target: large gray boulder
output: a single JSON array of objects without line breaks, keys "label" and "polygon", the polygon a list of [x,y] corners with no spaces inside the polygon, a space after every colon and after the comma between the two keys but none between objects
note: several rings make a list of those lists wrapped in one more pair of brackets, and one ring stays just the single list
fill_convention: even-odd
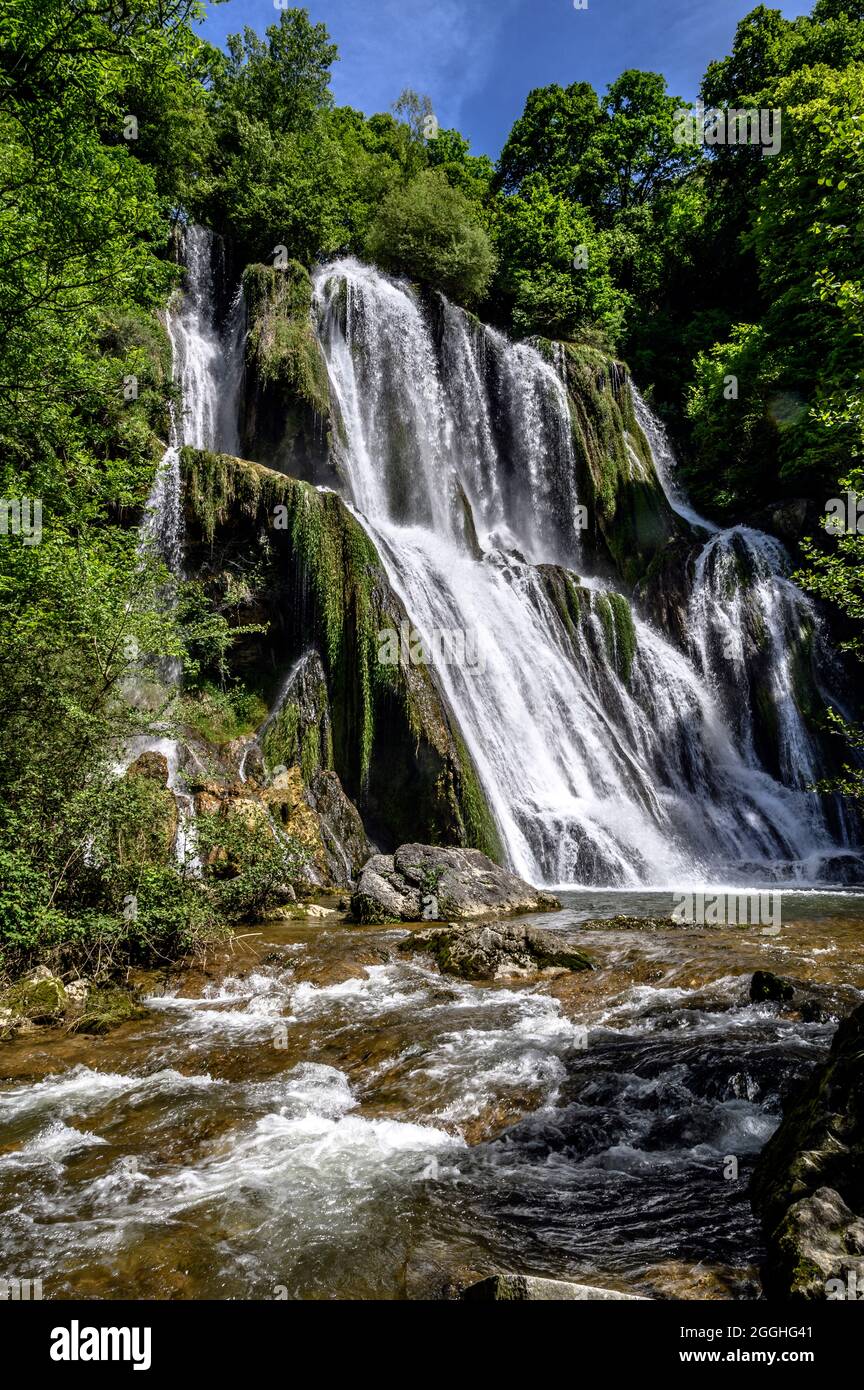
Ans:
[{"label": "large gray boulder", "polygon": [[519,973],[536,973],[548,969],[584,970],[593,968],[592,962],[561,933],[519,923],[492,922],[478,925],[452,924],[414,932],[400,944],[400,950],[408,952],[426,952],[432,956],[442,972],[473,980],[486,980]]},{"label": "large gray boulder", "polygon": [[352,918],[365,924],[405,921],[458,921],[558,909],[561,905],[556,898],[533,887],[477,850],[437,847],[418,844],[405,844],[393,856],[375,855],[366,864],[351,902]]}]

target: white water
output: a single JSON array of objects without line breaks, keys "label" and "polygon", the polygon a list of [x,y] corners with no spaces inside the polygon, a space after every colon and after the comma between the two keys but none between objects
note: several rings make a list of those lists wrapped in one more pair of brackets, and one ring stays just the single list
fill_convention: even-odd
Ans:
[{"label": "white water", "polygon": [[[181,446],[216,449],[229,454],[239,454],[238,414],[243,381],[243,347],[246,330],[246,308],[241,287],[234,296],[222,335],[217,330],[214,317],[216,299],[213,275],[213,236],[207,229],[193,225],[186,228],[183,241],[187,286],[168,308],[166,319],[172,350],[172,374],[181,391],[181,421],[179,426],[172,408],[168,444],[154,479],[141,527],[141,547],[151,547],[163,559],[172,575],[180,577],[183,569],[184,526],[180,464]],[[145,751],[161,753],[167,760],[169,789],[173,792],[178,811],[177,862],[196,871],[198,866],[194,822],[194,803],[185,786],[181,768],[181,748],[177,740],[159,736],[135,742],[133,750],[127,750],[121,771]],[[164,673],[169,685],[179,685],[182,673],[178,662],[171,662]]]},{"label": "white water", "polygon": [[207,229],[192,225],[184,231],[186,286],[167,310],[167,329],[172,349],[172,374],[181,391],[182,407],[179,427],[172,410],[168,445],[156,475],[145,510],[143,537],[154,542],[172,573],[181,574],[184,536],[179,453],[182,446],[212,449],[234,455],[239,454],[238,409],[243,381],[243,345],[246,329],[246,311],[242,287],[235,295],[223,333],[219,335],[214,320],[215,296],[212,265],[213,237]]},{"label": "white water", "polygon": [[[685,884],[713,877],[809,877],[834,847],[814,798],[804,792],[813,761],[784,673],[784,626],[776,615],[778,586],[757,578],[756,597],[777,637],[772,671],[782,730],[784,785],[766,771],[723,707],[718,686],[700,656],[700,637],[690,661],[647,624],[636,618],[638,648],[630,682],[624,685],[606,654],[595,592],[588,628],[569,637],[544,592],[536,563],[578,560],[578,534],[571,525],[576,503],[569,414],[563,386],[553,367],[528,345],[513,345],[445,303],[435,330],[411,289],[349,259],[321,269],[314,280],[320,335],[348,443],[339,462],[351,501],[378,545],[390,579],[427,643],[434,629],[464,630],[485,652],[485,670],[443,666],[437,672],[476,764],[513,869],[538,883]],[[483,554],[478,560],[466,538],[461,494],[467,497]],[[711,619],[697,605],[707,601],[705,584],[697,584],[691,617],[703,633]],[[716,531],[678,500],[667,480],[672,507],[694,524]],[[770,544],[748,541],[762,568]]]}]

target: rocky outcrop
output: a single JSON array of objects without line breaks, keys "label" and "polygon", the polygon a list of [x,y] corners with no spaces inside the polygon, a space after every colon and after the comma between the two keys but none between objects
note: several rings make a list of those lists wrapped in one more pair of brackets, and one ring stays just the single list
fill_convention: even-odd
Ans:
[{"label": "rocky outcrop", "polygon": [[464,1288],[460,1296],[463,1301],[618,1301],[641,1300],[641,1296],[588,1285],[539,1277],[513,1274],[498,1274],[486,1278]]},{"label": "rocky outcrop", "polygon": [[449,925],[415,932],[399,946],[405,952],[424,952],[431,955],[442,972],[473,980],[485,980],[516,974],[535,974],[548,969],[577,971],[593,969],[593,963],[561,933],[517,923],[494,923],[472,926]]},{"label": "rocky outcrop", "polygon": [[11,1036],[23,1026],[54,1023],[62,1017],[70,1004],[63,983],[45,966],[39,966],[29,974],[15,982],[0,998],[0,1029],[6,1036]]},{"label": "rocky outcrop", "polygon": [[[498,832],[469,754],[428,665],[380,661],[381,631],[399,633],[411,620],[390,586],[374,545],[339,496],[255,464],[188,448],[181,454],[186,488],[186,562],[234,627],[244,627],[231,649],[231,676],[251,688],[271,687],[312,647],[319,658],[328,718],[307,723],[298,753],[309,786],[312,769],[334,771],[348,799],[359,811],[370,838],[385,849],[413,839],[475,847],[494,858],[502,857]],[[283,722],[281,733],[274,724],[264,741],[268,765],[289,762],[276,746],[277,736],[290,743],[296,732]]]},{"label": "rocky outcrop", "polygon": [[136,992],[125,988],[108,986],[96,988],[91,981],[78,978],[65,984],[45,966],[39,966],[26,976],[16,981],[0,997],[0,1040],[12,1039],[18,1034],[32,1032],[38,1026],[63,1025],[68,1031],[103,1034],[126,1022],[144,1017],[148,1011],[140,1005]]},{"label": "rocky outcrop", "polygon": [[351,905],[353,919],[361,923],[379,923],[388,921],[461,920],[552,910],[561,906],[558,900],[527,883],[475,849],[447,849],[421,844],[404,844],[392,856],[374,855],[364,869]]},{"label": "rocky outcrop", "polygon": [[842,1287],[864,1289],[864,1006],[860,1006],[838,1027],[827,1062],[818,1067],[800,1093],[787,1104],[781,1124],[761,1154],[751,1183],[751,1201],[763,1225],[768,1250],[762,1279],[769,1298],[815,1300],[842,1296]]},{"label": "rocky outcrop", "polygon": [[679,532],[679,522],[668,503],[656,475],[649,446],[635,418],[627,368],[590,344],[564,343],[563,368],[569,395],[576,463],[579,474],[579,497],[585,499],[591,524],[585,539],[594,550],[596,561],[603,567],[610,562],[625,584],[634,584],[645,574],[655,558]]},{"label": "rocky outcrop", "polygon": [[337,485],[338,478],[330,462],[331,413],[328,374],[311,318],[312,286],[307,269],[291,259],[283,269],[258,264],[248,266],[243,275],[248,325],[245,359],[246,372],[242,446],[247,457],[315,484]]}]

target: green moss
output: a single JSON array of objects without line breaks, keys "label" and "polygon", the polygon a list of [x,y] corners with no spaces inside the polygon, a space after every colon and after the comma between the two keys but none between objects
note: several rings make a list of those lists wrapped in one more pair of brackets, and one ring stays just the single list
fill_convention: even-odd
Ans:
[{"label": "green moss", "polygon": [[271,724],[263,740],[262,749],[267,766],[271,769],[278,766],[289,767],[299,761],[300,751],[299,733],[300,723],[300,712],[298,704],[293,701],[286,701]]},{"label": "green moss", "polygon": [[247,266],[243,276],[250,328],[247,340],[247,358],[263,384],[284,387],[287,394],[307,404],[321,417],[329,416],[329,387],[327,370],[311,320],[312,286],[308,271],[298,261],[290,261],[282,271],[263,265]]},{"label": "green moss", "polygon": [[465,843],[480,850],[497,863],[504,863],[504,852],[498,828],[480,784],[479,779],[467,749],[460,735],[454,731],[453,736],[459,761],[459,785],[457,789],[458,801],[465,823]]},{"label": "green moss", "polygon": [[603,351],[588,344],[566,343],[564,349],[574,448],[579,478],[580,497],[584,499],[608,553],[625,583],[634,584],[644,576],[657,549],[675,534],[676,524],[655,474],[650,448],[636,421],[624,365],[609,358]]},{"label": "green moss", "polygon": [[16,1017],[29,1019],[34,1022],[48,1022],[62,1015],[67,1006],[66,993],[61,980],[52,977],[38,980],[21,979],[13,985],[0,1000],[2,1007],[9,1009]]},{"label": "green moss", "polygon": [[613,658],[618,676],[625,683],[629,681],[636,652],[637,641],[635,626],[630,605],[625,597],[615,592],[609,592],[607,598],[611,614],[614,646]]},{"label": "green moss", "polygon": [[267,703],[260,691],[248,689],[240,685],[225,689],[209,684],[196,691],[191,691],[184,696],[181,709],[183,723],[193,730],[214,747],[223,747],[234,740],[254,732],[266,718],[268,708]]},{"label": "green moss", "polygon": [[72,1031],[93,1034],[103,1034],[126,1022],[142,1018],[147,1015],[147,1010],[142,1007],[131,992],[119,988],[94,991],[88,995],[83,1012],[75,1019],[71,1026]]}]

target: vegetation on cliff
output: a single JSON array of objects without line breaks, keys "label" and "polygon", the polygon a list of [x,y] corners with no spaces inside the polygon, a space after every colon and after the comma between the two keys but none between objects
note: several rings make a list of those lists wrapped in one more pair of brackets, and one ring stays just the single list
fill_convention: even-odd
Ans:
[{"label": "vegetation on cliff", "polygon": [[[309,320],[309,270],[320,257],[353,251],[450,293],[507,330],[566,341],[575,445],[596,534],[626,584],[656,572],[670,517],[645,461],[611,349],[626,357],[684,442],[686,481],[701,505],[717,516],[745,518],[756,504],[796,495],[822,506],[845,478],[858,487],[863,447],[861,209],[864,22],[858,0],[816,0],[812,16],[788,20],[760,6],[739,25],[731,56],[708,67],[701,95],[711,104],[783,109],[783,147],[768,159],[755,148],[683,146],[675,141],[676,98],[657,74],[627,71],[601,99],[585,84],[532,91],[496,166],[455,131],[439,128],[427,99],[405,92],[388,114],[335,107],[328,84],[336,46],[303,9],[284,10],[261,38],[248,29],[219,52],[197,37],[195,0],[89,0],[81,6],[8,0],[0,33],[0,493],[31,520],[0,533],[0,950],[8,960],[103,937],[166,952],[209,927],[210,907],[167,859],[155,862],[146,793],[114,773],[119,750],[166,718],[166,710],[129,700],[130,687],[156,688],[165,661],[182,661],[189,697],[223,743],[261,715],[262,684],[240,682],[230,652],[253,575],[216,602],[197,582],[174,583],[175,602],[166,605],[166,569],[139,546],[137,528],[176,405],[162,312],[183,277],[176,263],[176,223],[198,218],[220,234],[251,306],[247,435],[283,414],[272,460],[287,469],[299,451],[318,461],[332,421],[322,364]],[[201,534],[214,537],[229,502],[249,511],[285,506],[286,536],[309,589],[333,695],[333,759],[374,820],[396,816],[406,836],[452,837],[497,853],[497,835],[468,757],[423,669],[387,675],[370,654],[383,599],[375,553],[332,498],[216,460],[191,464]],[[853,635],[861,616],[858,536],[817,537],[806,579],[847,613]],[[428,739],[430,791],[419,814],[410,778],[394,775],[384,796],[380,735],[395,710],[404,769],[418,740]],[[600,615],[624,680],[633,646],[619,599]],[[130,892],[139,900],[135,923],[122,913]],[[737,396],[719,389],[735,376]]]}]

